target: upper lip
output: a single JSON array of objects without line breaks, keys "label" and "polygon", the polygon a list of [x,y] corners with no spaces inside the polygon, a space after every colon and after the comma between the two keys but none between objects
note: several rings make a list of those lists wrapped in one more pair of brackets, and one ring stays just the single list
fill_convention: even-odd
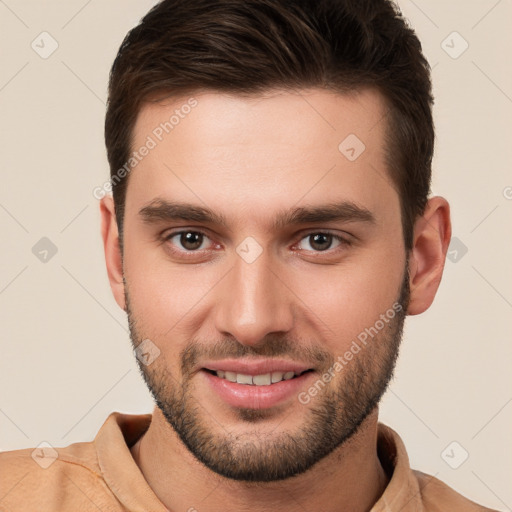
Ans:
[{"label": "upper lip", "polygon": [[282,359],[274,359],[245,360],[241,359],[227,359],[211,361],[207,361],[202,364],[201,368],[213,371],[217,371],[221,370],[226,371],[253,376],[266,374],[279,371],[284,373],[292,371],[297,374],[301,373],[312,368],[306,364]]}]

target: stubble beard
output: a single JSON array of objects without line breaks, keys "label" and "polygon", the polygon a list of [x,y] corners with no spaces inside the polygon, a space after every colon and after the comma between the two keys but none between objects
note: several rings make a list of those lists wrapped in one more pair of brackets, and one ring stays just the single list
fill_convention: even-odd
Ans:
[{"label": "stubble beard", "polygon": [[[297,348],[297,344],[287,338],[269,338],[269,343],[256,349],[239,344],[236,340],[225,339],[213,346],[191,343],[180,353],[181,376],[173,375],[157,360],[148,366],[137,360],[140,371],[161,412],[188,450],[208,468],[222,476],[239,481],[268,482],[286,479],[305,472],[350,439],[368,416],[377,406],[392,378],[399,351],[410,293],[407,267],[397,302],[402,308],[353,358],[341,371],[342,377],[334,388],[334,380],[323,388],[300,413],[305,417],[302,426],[292,431],[262,431],[260,423],[276,411],[261,409],[236,409],[237,420],[255,428],[237,434],[219,426],[220,420],[212,419],[201,404],[200,397],[195,397],[191,370],[198,360],[207,354],[221,357],[262,356],[293,356],[304,361],[315,361],[315,368],[323,368],[318,372],[319,378],[336,362],[332,355],[318,348]],[[132,343],[135,348],[146,338],[137,328],[139,323],[130,308],[129,294],[126,287],[126,306]]]}]

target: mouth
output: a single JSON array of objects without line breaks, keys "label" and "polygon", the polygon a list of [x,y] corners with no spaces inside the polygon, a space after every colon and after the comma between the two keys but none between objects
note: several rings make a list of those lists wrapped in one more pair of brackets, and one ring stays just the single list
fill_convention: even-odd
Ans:
[{"label": "mouth", "polygon": [[269,408],[287,402],[291,402],[305,387],[316,371],[303,364],[282,360],[248,360],[233,359],[220,361],[206,362],[197,374],[202,375],[213,394],[232,407],[259,409]]},{"label": "mouth", "polygon": [[275,371],[257,375],[253,375],[225,370],[211,370],[207,368],[203,368],[203,370],[222,379],[224,379],[232,383],[255,386],[269,386],[281,382],[297,378],[306,373],[314,371],[309,369],[298,372],[292,371]]}]

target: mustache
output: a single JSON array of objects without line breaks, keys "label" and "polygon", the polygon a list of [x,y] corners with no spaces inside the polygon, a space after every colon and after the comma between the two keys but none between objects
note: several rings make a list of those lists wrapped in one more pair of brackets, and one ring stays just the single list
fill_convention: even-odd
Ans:
[{"label": "mustache", "polygon": [[189,373],[202,361],[209,360],[246,358],[272,358],[281,357],[295,361],[311,364],[311,366],[328,368],[334,364],[334,358],[330,353],[310,343],[298,342],[287,337],[281,337],[269,334],[264,341],[256,346],[245,345],[232,338],[226,338],[213,342],[192,341],[180,352],[181,368],[183,376]]}]

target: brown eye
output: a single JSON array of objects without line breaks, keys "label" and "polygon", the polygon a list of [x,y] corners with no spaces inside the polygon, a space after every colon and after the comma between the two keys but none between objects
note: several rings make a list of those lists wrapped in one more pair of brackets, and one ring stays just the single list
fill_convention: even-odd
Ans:
[{"label": "brown eye", "polygon": [[332,244],[333,239],[332,235],[321,233],[317,233],[319,234],[314,234],[309,236],[310,244],[311,247],[316,250],[321,251],[329,249]]},{"label": "brown eye", "polygon": [[193,232],[185,232],[180,235],[180,242],[185,249],[190,250],[194,250],[198,249],[202,245],[203,239],[203,235],[199,233]]},{"label": "brown eye", "polygon": [[178,233],[174,233],[165,238],[166,240],[179,247],[179,246],[186,251],[195,251],[202,248],[206,237],[202,233],[193,231],[183,231]]},{"label": "brown eye", "polygon": [[335,249],[342,246],[347,246],[351,243],[340,236],[326,232],[314,232],[316,233],[311,233],[301,239],[298,245],[300,249],[312,252],[322,252],[331,249]]}]

